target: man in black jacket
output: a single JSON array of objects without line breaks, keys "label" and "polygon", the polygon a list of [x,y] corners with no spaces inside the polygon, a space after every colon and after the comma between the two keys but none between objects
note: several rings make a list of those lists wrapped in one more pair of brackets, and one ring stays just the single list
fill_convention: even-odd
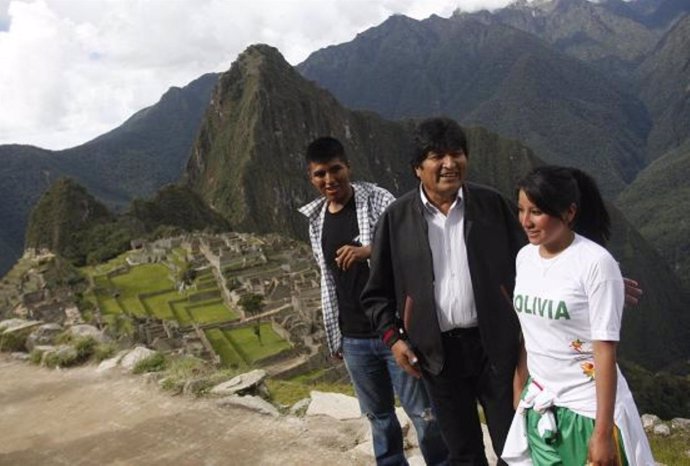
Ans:
[{"label": "man in black jacket", "polygon": [[487,465],[476,403],[483,407],[494,448],[499,458],[513,415],[513,381],[520,335],[518,320],[512,306],[516,253],[527,241],[510,204],[494,189],[464,181],[467,169],[467,144],[465,134],[455,121],[445,118],[433,118],[420,123],[415,134],[416,151],[412,164],[421,186],[392,203],[380,218],[373,245],[370,277],[362,296],[363,305],[382,338],[391,348],[397,361],[408,373],[423,378],[437,410],[437,415],[453,464]]}]

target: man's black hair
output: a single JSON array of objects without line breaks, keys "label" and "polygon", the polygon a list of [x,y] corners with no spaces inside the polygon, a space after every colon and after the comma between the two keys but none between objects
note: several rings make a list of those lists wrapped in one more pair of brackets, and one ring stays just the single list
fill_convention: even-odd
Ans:
[{"label": "man's black hair", "polygon": [[419,167],[426,158],[429,152],[443,153],[462,151],[468,157],[467,140],[466,135],[458,123],[453,119],[446,117],[434,117],[422,121],[416,127],[413,140],[414,148],[410,161],[413,169]]},{"label": "man's black hair", "polygon": [[306,151],[306,160],[307,164],[312,163],[326,163],[338,158],[347,164],[349,163],[343,146],[337,138],[329,137],[319,137],[310,143]]}]

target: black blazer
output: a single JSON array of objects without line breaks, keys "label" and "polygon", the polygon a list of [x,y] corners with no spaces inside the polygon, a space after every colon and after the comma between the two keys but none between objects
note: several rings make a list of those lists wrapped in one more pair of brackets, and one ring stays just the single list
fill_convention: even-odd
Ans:
[{"label": "black blazer", "polygon": [[[372,247],[370,278],[362,294],[363,306],[379,334],[383,336],[391,328],[397,329],[402,326],[424,369],[434,374],[440,373],[444,365],[444,352],[435,309],[433,264],[428,239],[428,231],[419,191],[417,187],[392,203],[379,219]],[[512,303],[515,274],[515,257],[520,248],[527,242],[512,206],[501,194],[489,187],[471,183],[463,183],[463,193],[465,205],[464,230],[469,266],[477,310],[481,340],[490,363],[496,371],[513,371],[517,361],[520,328]]]}]

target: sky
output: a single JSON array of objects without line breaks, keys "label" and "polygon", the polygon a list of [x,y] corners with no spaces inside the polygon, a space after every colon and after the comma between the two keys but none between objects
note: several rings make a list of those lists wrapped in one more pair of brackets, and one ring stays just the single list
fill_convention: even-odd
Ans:
[{"label": "sky", "polygon": [[326,46],[350,41],[360,32],[377,25],[393,14],[402,14],[419,20],[434,14],[448,18],[456,9],[469,12],[484,8],[493,9],[507,5],[511,0],[91,0],[0,0],[0,144],[28,144],[55,150],[74,147],[117,127],[138,110],[156,103],[170,86],[183,86],[205,73],[226,71],[244,49],[253,43],[266,43],[277,47],[289,62],[295,65],[307,58],[310,53]]}]

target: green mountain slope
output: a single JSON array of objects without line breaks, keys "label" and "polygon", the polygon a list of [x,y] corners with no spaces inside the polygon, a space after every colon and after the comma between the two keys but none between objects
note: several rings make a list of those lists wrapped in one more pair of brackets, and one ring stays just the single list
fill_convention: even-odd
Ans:
[{"label": "green mountain slope", "polygon": [[635,278],[642,284],[644,295],[639,305],[634,308],[625,308],[620,353],[623,359],[640,364],[653,371],[657,371],[670,364],[687,360],[690,355],[690,315],[687,311],[690,301],[690,295],[683,288],[674,272],[665,262],[650,242],[644,239],[637,230],[637,224],[628,222],[616,208],[609,206],[612,219],[612,240],[608,248],[620,263],[624,276]]},{"label": "green mountain slope", "polygon": [[648,107],[654,123],[648,139],[649,156],[652,160],[681,145],[690,138],[690,14],[686,14],[660,41],[655,51],[642,63],[637,71],[641,98]]},{"label": "green mountain slope", "polygon": [[84,236],[90,229],[99,224],[111,223],[114,219],[105,206],[99,202],[82,187],[70,179],[64,178],[57,181],[49,190],[44,193],[32,210],[26,234],[26,247],[37,249],[45,248],[81,265],[85,262],[87,252],[83,246]]},{"label": "green mountain slope", "polygon": [[679,276],[686,290],[690,290],[690,221],[687,217],[687,209],[690,204],[690,149],[690,141],[683,146],[652,162],[619,197],[617,202],[624,214],[646,239],[658,250]]},{"label": "green mountain slope", "polygon": [[221,215],[210,209],[206,203],[194,192],[185,186],[179,185],[167,185],[158,191],[151,200],[135,199],[128,210],[128,214],[137,219],[142,224],[145,231],[150,233],[161,227],[172,227],[187,231],[203,230],[224,231],[230,229],[230,225]]}]

